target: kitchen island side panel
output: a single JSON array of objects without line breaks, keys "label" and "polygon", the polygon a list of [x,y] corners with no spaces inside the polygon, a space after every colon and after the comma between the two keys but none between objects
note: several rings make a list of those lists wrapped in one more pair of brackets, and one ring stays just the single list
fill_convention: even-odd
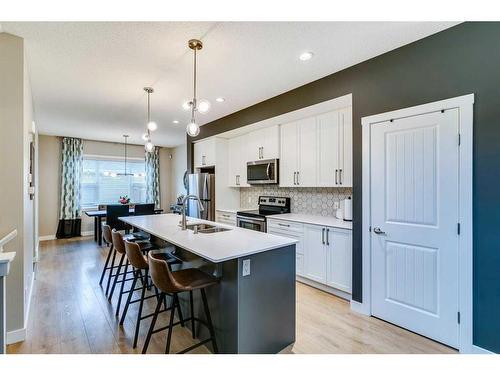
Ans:
[{"label": "kitchen island side panel", "polygon": [[[295,244],[276,249],[252,255],[253,256],[239,258],[238,286],[239,290],[238,295],[238,353],[277,353],[295,341],[296,309],[296,302],[295,269],[296,265]],[[243,263],[245,259],[250,259],[250,275],[242,276]]]}]

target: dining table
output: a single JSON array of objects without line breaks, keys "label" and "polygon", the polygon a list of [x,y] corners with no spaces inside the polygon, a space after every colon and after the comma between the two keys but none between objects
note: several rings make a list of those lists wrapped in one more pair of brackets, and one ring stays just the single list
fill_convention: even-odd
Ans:
[{"label": "dining table", "polygon": [[[106,217],[106,210],[89,210],[84,213],[89,217],[94,217],[94,241],[98,242],[98,246],[102,246],[102,219]],[[154,209],[155,214],[159,214],[163,212],[163,209]],[[134,215],[134,208],[129,208],[129,215]]]}]

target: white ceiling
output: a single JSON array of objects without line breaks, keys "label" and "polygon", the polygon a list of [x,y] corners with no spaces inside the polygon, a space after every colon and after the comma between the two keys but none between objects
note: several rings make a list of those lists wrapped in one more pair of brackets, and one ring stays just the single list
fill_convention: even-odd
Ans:
[{"label": "white ceiling", "polygon": [[[43,22],[2,22],[3,31],[23,37],[26,43],[27,57],[34,102],[36,124],[40,133],[121,142],[122,134],[129,133],[131,143],[140,143],[146,120],[146,97],[142,87],[153,86],[155,91],[152,97],[152,117],[160,127],[153,135],[154,143],[161,146],[175,146],[185,142],[185,128],[190,114],[181,108],[183,101],[192,97],[192,53],[187,46],[188,39],[200,38],[205,46],[199,54],[198,97],[209,99],[213,106],[208,114],[198,115],[199,123],[204,124],[269,98],[452,26],[450,22],[179,22],[69,22],[65,23]],[[304,51],[314,51],[314,58],[307,62],[300,61],[297,56]],[[216,103],[215,98],[221,96],[227,98],[223,104]],[[176,125],[171,122],[175,119],[181,122]]]}]

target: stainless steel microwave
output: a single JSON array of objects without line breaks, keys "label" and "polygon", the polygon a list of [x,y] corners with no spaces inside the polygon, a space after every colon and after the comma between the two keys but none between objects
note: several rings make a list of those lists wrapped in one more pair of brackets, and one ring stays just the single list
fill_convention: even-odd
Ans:
[{"label": "stainless steel microwave", "polygon": [[247,162],[247,180],[248,184],[254,185],[261,184],[278,184],[279,168],[279,159],[270,159],[268,160],[260,160],[252,162]]}]

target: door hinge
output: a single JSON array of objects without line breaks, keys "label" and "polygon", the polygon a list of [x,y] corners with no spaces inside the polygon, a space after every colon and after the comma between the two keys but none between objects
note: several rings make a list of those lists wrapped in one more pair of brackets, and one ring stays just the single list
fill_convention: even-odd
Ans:
[{"label": "door hinge", "polygon": [[460,235],[461,230],[460,223],[457,223],[457,234]]},{"label": "door hinge", "polygon": [[460,324],[461,322],[461,317],[460,312],[457,312],[457,323]]},{"label": "door hinge", "polygon": [[458,144],[460,147],[461,143],[461,135],[459,132],[458,137]]}]

